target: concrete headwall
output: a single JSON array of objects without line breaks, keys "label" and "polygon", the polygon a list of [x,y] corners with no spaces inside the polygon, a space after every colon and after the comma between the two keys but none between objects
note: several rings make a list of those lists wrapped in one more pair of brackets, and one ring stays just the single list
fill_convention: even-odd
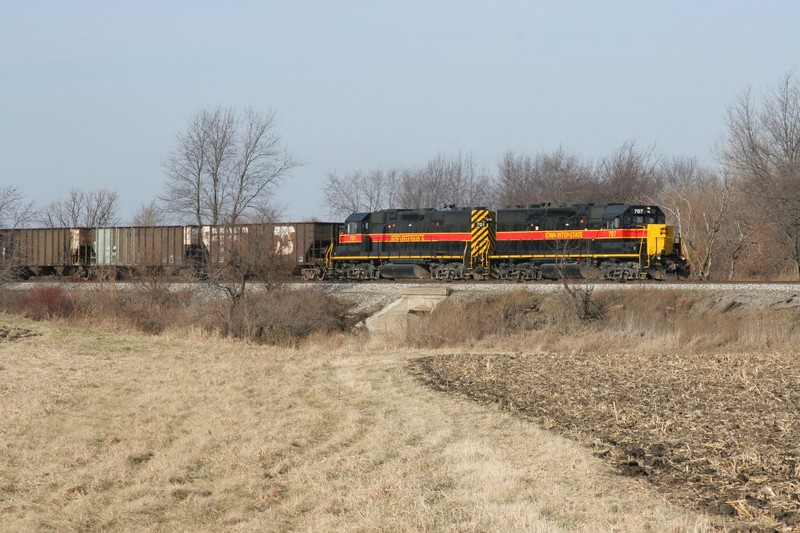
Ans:
[{"label": "concrete headwall", "polygon": [[365,327],[372,333],[385,333],[401,337],[405,335],[410,317],[417,314],[428,313],[434,310],[436,306],[448,297],[450,290],[446,287],[416,287],[403,290],[399,298],[365,320]]}]

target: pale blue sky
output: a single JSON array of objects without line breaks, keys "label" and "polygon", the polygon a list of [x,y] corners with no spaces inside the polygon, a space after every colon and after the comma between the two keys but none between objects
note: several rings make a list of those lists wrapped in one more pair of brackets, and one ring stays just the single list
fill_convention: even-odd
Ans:
[{"label": "pale blue sky", "polygon": [[294,171],[277,193],[288,221],[325,214],[321,186],[328,171],[421,166],[437,153],[469,152],[491,169],[506,150],[533,154],[560,146],[591,159],[607,154],[629,139],[667,155],[693,155],[711,164],[711,147],[724,131],[724,108],[748,85],[758,95],[800,64],[800,1],[768,1],[391,1],[80,1],[0,0],[0,184],[17,184],[38,204],[66,196],[70,187],[115,189],[121,197],[124,219],[161,192],[164,181],[163,161],[192,114],[205,106],[253,107],[277,111],[285,145],[306,165]]}]

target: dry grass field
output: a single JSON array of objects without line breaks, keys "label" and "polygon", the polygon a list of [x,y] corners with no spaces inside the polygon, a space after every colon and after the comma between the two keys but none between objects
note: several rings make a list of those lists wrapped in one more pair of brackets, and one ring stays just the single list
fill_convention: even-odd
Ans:
[{"label": "dry grass field", "polygon": [[224,303],[155,284],[137,291],[0,293],[0,414],[0,531],[797,531],[800,502],[800,296],[735,295],[643,290],[591,294],[590,287],[542,295],[523,290],[489,294],[456,293],[430,315],[412,316],[407,338],[371,336],[350,329],[366,307],[350,313],[342,302],[316,292],[255,294],[232,310]]},{"label": "dry grass field", "polygon": [[666,502],[644,480],[624,478],[588,450],[499,409],[432,391],[408,370],[410,360],[439,352],[385,347],[379,340],[319,338],[301,349],[291,350],[211,338],[195,339],[90,330],[61,323],[36,322],[0,314],[0,513],[4,531],[659,531],[708,531],[715,523],[707,517]]}]

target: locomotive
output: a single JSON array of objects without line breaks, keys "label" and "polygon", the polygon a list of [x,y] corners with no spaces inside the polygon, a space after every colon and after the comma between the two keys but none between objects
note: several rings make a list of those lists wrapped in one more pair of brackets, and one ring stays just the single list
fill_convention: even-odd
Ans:
[{"label": "locomotive", "polygon": [[315,275],[340,279],[429,278],[440,280],[486,279],[527,280],[571,278],[609,279],[623,281],[631,279],[683,279],[689,276],[689,265],[682,253],[680,237],[675,234],[673,225],[666,225],[664,212],[658,206],[619,204],[581,204],[556,206],[540,205],[506,207],[493,211],[483,208],[445,209],[389,209],[366,213],[353,213],[347,218],[325,260],[325,266]]},{"label": "locomotive", "polygon": [[624,280],[643,279],[683,279],[689,276],[689,267],[681,249],[681,241],[659,207],[651,205],[608,204],[579,204],[555,206],[540,204],[491,210],[483,207],[432,209],[388,209],[350,214],[343,223],[317,222],[199,226],[116,227],[106,228],[44,228],[0,230],[0,272],[15,272],[19,277],[46,276],[119,279],[144,272],[203,277],[214,271],[222,271],[245,253],[270,264],[270,277],[281,271],[308,280],[363,280],[388,279],[481,280],[494,279],[523,281],[544,279],[577,278]]}]

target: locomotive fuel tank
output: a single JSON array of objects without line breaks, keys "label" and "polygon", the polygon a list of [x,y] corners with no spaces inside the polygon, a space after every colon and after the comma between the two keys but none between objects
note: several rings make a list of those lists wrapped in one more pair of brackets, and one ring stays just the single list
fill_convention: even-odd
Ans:
[{"label": "locomotive fuel tank", "polygon": [[379,270],[381,277],[388,279],[430,279],[431,275],[430,271],[426,269],[421,265],[417,264],[387,263],[381,266]]}]

